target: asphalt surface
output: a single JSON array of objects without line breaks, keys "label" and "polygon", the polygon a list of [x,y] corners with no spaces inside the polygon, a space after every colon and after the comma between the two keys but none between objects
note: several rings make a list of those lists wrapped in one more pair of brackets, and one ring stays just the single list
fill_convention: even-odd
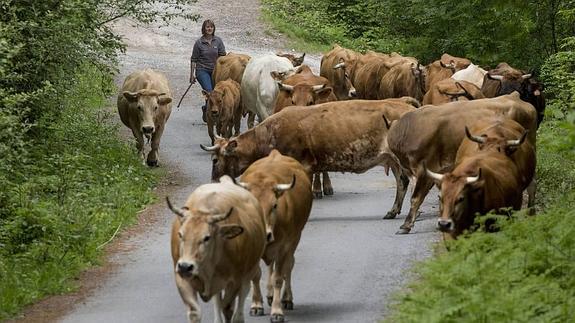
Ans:
[{"label": "asphalt surface", "polygon": [[[381,220],[393,204],[395,185],[394,177],[385,175],[382,168],[375,168],[363,174],[331,174],[335,195],[314,201],[310,218],[305,228],[296,255],[293,275],[294,311],[285,311],[287,322],[375,322],[385,317],[394,292],[402,289],[411,277],[410,270],[418,261],[431,255],[432,242],[440,238],[435,229],[437,206],[436,190],[431,192],[421,208],[422,214],[410,235],[395,235],[409,208],[409,193],[400,215],[395,220]],[[190,193],[199,185],[210,182],[211,166],[210,155],[199,148],[199,143],[210,144],[206,126],[201,120],[201,97],[199,84],[194,84],[178,110],[175,106],[189,83],[189,57],[194,39],[198,37],[201,21],[197,23],[180,23],[168,28],[136,28],[125,22],[117,27],[126,35],[128,50],[122,61],[118,85],[133,70],[149,67],[162,71],[169,77],[174,95],[174,107],[160,145],[160,160],[176,167],[189,179],[190,184],[182,187],[171,198],[175,204],[182,204]],[[121,265],[94,293],[62,318],[61,322],[186,322],[186,310],[176,289],[169,247],[170,225],[175,216],[166,208],[155,228],[130,240],[133,250],[119,255],[117,260]],[[193,8],[216,22],[217,34],[223,38],[228,51],[240,52],[255,56],[286,49],[282,38],[268,31],[256,18],[258,14],[258,0],[241,1],[225,0],[217,3],[201,1]],[[202,306],[203,322],[213,322],[213,305],[205,302]],[[319,72],[320,55],[307,54],[304,62]],[[250,318],[248,300],[245,314],[247,322],[269,322],[269,316]],[[269,314],[270,308],[265,304],[265,313]],[[233,16],[243,10],[241,17]],[[262,280],[262,288],[265,293],[265,284]],[[245,130],[245,118],[241,126]]]}]

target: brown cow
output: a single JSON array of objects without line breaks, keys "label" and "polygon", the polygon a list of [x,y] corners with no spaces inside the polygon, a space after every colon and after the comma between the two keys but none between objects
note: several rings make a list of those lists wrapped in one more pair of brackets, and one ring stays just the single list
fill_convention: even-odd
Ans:
[{"label": "brown cow", "polygon": [[451,78],[447,78],[435,83],[428,92],[424,95],[422,104],[425,105],[430,104],[437,105],[454,101],[467,100],[472,100],[484,98],[484,96],[480,89],[472,83],[465,81],[457,81]]},{"label": "brown cow", "polygon": [[[464,126],[482,118],[492,116],[496,114],[507,113],[511,119],[516,121],[529,131],[528,139],[534,145],[537,115],[533,106],[521,100],[518,93],[514,93],[496,98],[453,102],[444,104],[440,107],[431,105],[425,106],[412,113],[406,114],[391,126],[387,140],[390,150],[397,159],[405,176],[416,176],[416,183],[411,199],[411,208],[398,234],[409,233],[413,226],[421,203],[433,185],[433,181],[426,175],[423,164],[434,172],[443,172],[450,171],[454,164],[457,151],[465,135]],[[393,209],[384,218],[394,218],[399,210]],[[406,185],[397,190],[404,197]]]},{"label": "brown cow", "polygon": [[464,141],[458,150],[454,170],[443,175],[427,170],[427,174],[436,181],[441,190],[441,213],[437,224],[440,230],[451,234],[454,238],[473,225],[476,213],[484,214],[489,211],[507,207],[521,208],[522,192],[532,180],[535,170],[535,151],[530,142],[524,142],[526,130],[513,120],[501,117],[482,119],[471,126],[471,130],[480,128],[476,131],[482,135],[472,135],[466,127],[466,134],[469,139]]},{"label": "brown cow", "polygon": [[467,68],[471,63],[471,61],[465,58],[463,58],[452,56],[446,53],[444,53],[441,58],[426,66],[426,90],[427,92],[432,88],[434,84],[444,79],[451,77],[455,73],[460,70]]},{"label": "brown cow", "polygon": [[354,72],[351,78],[351,81],[356,91],[357,98],[362,99],[378,99],[379,84],[384,74],[387,73],[392,66],[398,62],[397,55],[392,60],[390,55],[385,54],[372,51],[369,51],[365,54],[360,56],[356,62]]},{"label": "brown cow", "polygon": [[[315,75],[307,65],[302,65],[296,73],[283,81],[281,79],[277,79],[280,92],[276,99],[276,101],[274,113],[281,111],[284,107],[293,105],[306,106],[338,100],[330,87],[326,78]],[[317,199],[322,197],[322,183],[319,172],[314,175],[313,186],[314,195]],[[323,194],[328,195],[333,195],[333,188],[329,176],[327,172],[323,172]]]},{"label": "brown cow", "polygon": [[275,54],[280,57],[284,57],[290,60],[293,66],[296,67],[300,66],[303,62],[304,61],[305,53],[298,57],[292,54],[288,53],[281,53],[279,52]]},{"label": "brown cow", "polygon": [[[290,157],[284,156],[278,151],[274,149],[267,157],[257,160],[242,174],[239,184],[250,191],[259,200],[266,222],[267,245],[263,257],[265,262],[269,267],[269,273],[267,298],[271,308],[271,322],[283,322],[285,317],[282,308],[293,310],[293,297],[291,285],[291,275],[294,264],[294,254],[299,242],[302,231],[309,217],[313,200],[309,175],[304,167],[296,160]],[[285,286],[283,295],[280,295],[285,278]]]},{"label": "brown cow", "polygon": [[151,138],[151,149],[147,156],[146,162],[148,166],[158,166],[159,155],[158,151],[162,134],[166,123],[171,113],[171,107],[172,97],[168,81],[165,75],[151,69],[139,71],[131,73],[125,80],[117,100],[117,106],[121,121],[131,130],[135,138],[139,156],[144,160],[145,156],[144,151],[144,135],[149,141]]},{"label": "brown cow", "polygon": [[[386,135],[389,124],[408,112],[415,110],[413,98],[402,98],[377,101],[373,100],[355,100],[330,102],[312,106],[294,106],[286,108],[280,112],[271,116],[255,127],[235,137],[228,139],[216,139],[215,145],[211,147],[200,146],[205,150],[213,152],[212,178],[215,179],[224,174],[237,176],[256,160],[266,156],[273,149],[279,150],[282,154],[290,156],[301,162],[313,172],[333,171],[362,173],[378,165],[391,167],[398,186],[409,179],[400,176],[399,168],[387,151]],[[394,204],[394,209],[401,207]],[[398,195],[396,202],[402,197]]]},{"label": "brown cow", "polygon": [[[235,184],[230,177],[221,177],[220,182],[201,185],[191,194],[182,208],[175,209],[168,200],[168,206],[178,217],[173,223],[171,235],[171,250],[177,287],[184,303],[188,306],[188,321],[200,323],[201,315],[197,294],[205,303],[214,297],[216,320],[223,321],[221,315],[225,315],[225,321],[244,322],[243,315],[244,302],[249,291],[251,281],[261,276],[259,262],[265,249],[265,223],[259,202],[252,194]],[[254,301],[251,308],[254,312],[263,305]],[[255,292],[253,297],[255,301],[258,296]],[[222,291],[226,291],[223,298]],[[236,302],[235,311],[233,307]]]},{"label": "brown cow", "polygon": [[241,83],[243,73],[247,64],[251,58],[249,55],[229,52],[227,55],[218,57],[215,67],[212,74],[212,80],[214,88],[218,82],[223,81],[228,79],[232,79],[238,83]]},{"label": "brown cow", "polygon": [[214,141],[214,127],[215,125],[217,135],[228,138],[232,136],[232,127],[234,130],[234,135],[240,134],[240,126],[242,115],[242,110],[240,106],[240,84],[231,79],[218,82],[212,92],[202,91],[202,93],[206,99],[207,103],[207,115],[206,113],[208,133],[213,145]]},{"label": "brown cow", "polygon": [[356,96],[355,90],[350,79],[354,72],[355,64],[361,54],[349,49],[344,48],[336,44],[331,50],[322,56],[320,67],[320,76],[325,77],[333,87],[333,90],[338,100],[347,100]]},{"label": "brown cow", "polygon": [[425,68],[418,63],[410,62],[394,65],[383,77],[379,85],[378,98],[380,99],[393,98],[405,96],[410,96],[421,102],[425,91]]}]

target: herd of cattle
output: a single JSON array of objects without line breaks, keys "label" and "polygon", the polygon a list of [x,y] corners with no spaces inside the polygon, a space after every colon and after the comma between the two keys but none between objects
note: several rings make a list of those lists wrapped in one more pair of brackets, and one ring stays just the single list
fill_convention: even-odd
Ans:
[{"label": "herd of cattle", "polygon": [[[199,322],[201,317],[197,294],[204,302],[214,298],[216,321],[242,322],[244,304],[251,285],[253,289],[250,315],[263,315],[259,259],[269,266],[267,296],[272,322],[284,322],[284,309],[292,309],[291,272],[294,265],[294,253],[311,210],[312,199],[334,194],[328,174],[332,171],[362,173],[380,164],[396,178],[396,199],[384,219],[394,218],[400,213],[410,180],[415,180],[409,212],[398,234],[409,233],[413,227],[421,204],[434,184],[441,190],[438,229],[454,237],[473,227],[475,215],[508,208],[521,209],[524,190],[528,193],[528,206],[533,207],[535,190],[536,132],[545,110],[542,86],[532,75],[503,63],[487,72],[467,59],[444,54],[440,59],[425,66],[415,58],[369,51],[363,54],[335,45],[321,60],[320,75],[314,74],[301,57],[279,54],[251,58],[247,55],[231,53],[218,59],[213,75],[214,91],[203,93],[208,103],[207,122],[211,146],[200,146],[212,155],[212,183],[201,185],[191,194],[183,207],[177,208],[168,201],[169,208],[178,216],[172,227],[172,253],[178,290],[188,309],[188,321]],[[160,138],[171,111],[172,97],[166,76],[149,69],[135,72],[128,76],[118,97],[118,108],[122,121],[133,131],[140,156],[151,166],[157,165]],[[146,158],[144,152],[144,137],[151,141],[151,150]],[[248,130],[240,134],[240,122],[246,115]]]}]

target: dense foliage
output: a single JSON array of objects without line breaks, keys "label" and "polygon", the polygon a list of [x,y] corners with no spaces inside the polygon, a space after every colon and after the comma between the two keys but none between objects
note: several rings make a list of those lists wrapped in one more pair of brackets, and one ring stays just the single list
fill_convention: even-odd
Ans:
[{"label": "dense foliage", "polygon": [[97,246],[106,241],[119,226],[129,223],[137,210],[150,201],[154,175],[136,160],[136,153],[109,134],[118,132],[102,109],[107,104],[103,99],[116,91],[112,81],[116,71],[117,55],[125,49],[121,37],[114,33],[112,23],[119,18],[129,18],[134,23],[143,24],[155,21],[167,23],[174,18],[197,19],[197,15],[188,11],[186,5],[197,0],[0,0],[0,135],[0,320],[42,296],[71,288],[66,282],[80,270],[96,260],[99,250]]},{"label": "dense foliage", "polygon": [[537,76],[544,84],[547,103],[546,117],[538,132],[537,155],[537,217],[527,217],[522,212],[510,220],[498,219],[502,229],[497,233],[474,232],[448,244],[450,250],[416,266],[418,277],[410,287],[399,295],[386,322],[571,322],[575,316],[575,183],[575,52],[575,0],[516,1],[389,0],[382,1],[306,0],[295,2],[283,0],[263,0],[267,15],[277,28],[291,36],[321,44],[326,51],[334,42],[356,50],[396,51],[418,58],[426,63],[438,58],[444,52],[469,58],[475,63],[492,67],[504,60],[513,66],[538,72]]}]

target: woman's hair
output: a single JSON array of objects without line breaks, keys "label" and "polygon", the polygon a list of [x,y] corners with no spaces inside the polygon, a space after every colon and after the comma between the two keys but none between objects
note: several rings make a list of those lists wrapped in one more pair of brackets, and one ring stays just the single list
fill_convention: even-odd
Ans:
[{"label": "woman's hair", "polygon": [[206,27],[209,25],[213,26],[213,35],[215,35],[215,31],[216,29],[215,25],[213,21],[209,19],[208,19],[203,22],[201,30],[202,31],[202,35],[205,35],[206,33]]}]

